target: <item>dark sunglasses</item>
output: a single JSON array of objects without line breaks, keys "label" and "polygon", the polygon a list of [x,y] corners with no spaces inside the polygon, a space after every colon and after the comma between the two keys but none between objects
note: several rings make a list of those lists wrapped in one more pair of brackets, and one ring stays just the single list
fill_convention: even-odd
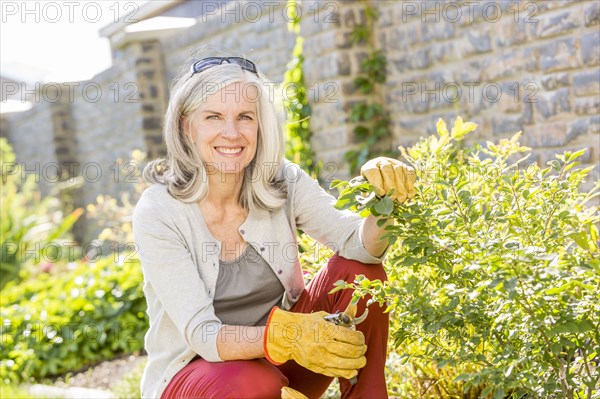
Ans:
[{"label": "dark sunglasses", "polygon": [[196,62],[191,66],[191,70],[192,76],[197,73],[201,72],[214,66],[220,65],[226,62],[226,63],[235,64],[239,66],[243,69],[252,72],[258,76],[256,65],[252,62],[244,58],[240,57],[210,57],[202,59]]}]

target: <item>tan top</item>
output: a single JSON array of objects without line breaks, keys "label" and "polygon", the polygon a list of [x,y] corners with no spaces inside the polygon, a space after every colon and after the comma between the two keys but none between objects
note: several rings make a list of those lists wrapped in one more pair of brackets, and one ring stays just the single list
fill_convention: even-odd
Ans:
[{"label": "tan top", "polygon": [[[221,244],[210,234],[197,204],[179,201],[170,195],[164,185],[154,184],[145,191],[135,207],[133,218],[133,231],[144,276],[144,291],[148,305],[149,329],[145,337],[145,348],[149,356],[141,384],[143,398],[159,398],[169,382],[183,367],[197,355],[211,362],[222,361],[217,352],[216,338],[222,323],[215,313],[213,299],[220,268],[219,259]],[[283,208],[273,212],[252,208],[238,232],[254,248],[268,264],[286,291],[280,307],[288,310],[304,290],[304,282],[298,256],[296,230],[300,229],[319,242],[331,248],[345,258],[358,260],[364,263],[379,263],[383,259],[370,256],[361,241],[363,219],[350,211],[339,211],[334,208],[335,198],[326,192],[296,164],[284,160],[279,168],[279,176],[284,178],[288,186],[288,198]]]},{"label": "tan top", "polygon": [[223,324],[251,326],[264,326],[273,307],[281,303],[285,289],[268,264],[256,251],[252,246],[248,245],[240,257],[231,261],[220,261],[220,267],[216,285],[216,290],[213,302],[215,313]]}]

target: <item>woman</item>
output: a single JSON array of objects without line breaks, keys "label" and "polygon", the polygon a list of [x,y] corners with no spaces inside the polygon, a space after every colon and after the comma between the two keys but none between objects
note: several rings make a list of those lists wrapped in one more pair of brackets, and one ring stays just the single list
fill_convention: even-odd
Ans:
[{"label": "woman", "polygon": [[[340,377],[342,397],[387,397],[384,372],[389,317],[380,306],[372,306],[368,317],[355,331],[326,322],[322,315],[344,309],[352,296],[347,289],[328,296],[335,280],[353,281],[357,273],[382,281],[386,278],[381,261],[388,244],[378,239],[384,233],[373,216],[363,219],[352,213],[333,209],[334,199],[296,165],[284,160],[284,136],[263,76],[251,61],[238,57],[210,57],[194,63],[191,74],[184,75],[173,89],[165,121],[165,138],[168,152],[167,159],[151,162],[144,171],[144,178],[151,183],[136,206],[133,219],[134,234],[143,269],[150,327],[145,339],[148,361],[142,381],[142,396],[147,398],[198,397],[279,398],[283,386],[289,395],[294,389],[309,397],[320,397],[334,377]],[[297,255],[296,233],[299,228],[337,252],[306,288]],[[380,180],[378,190],[409,193],[412,185],[397,161],[380,159],[365,165],[365,172]],[[359,301],[359,313],[366,305]],[[357,375],[355,385],[348,381]]]}]

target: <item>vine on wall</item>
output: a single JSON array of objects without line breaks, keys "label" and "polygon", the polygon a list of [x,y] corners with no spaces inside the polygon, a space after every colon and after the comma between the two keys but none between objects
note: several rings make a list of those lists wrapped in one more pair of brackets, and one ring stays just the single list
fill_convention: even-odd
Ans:
[{"label": "vine on wall", "polygon": [[311,113],[311,108],[308,101],[303,69],[304,58],[303,53],[303,38],[300,34],[300,24],[301,18],[297,11],[297,0],[287,0],[288,28],[295,33],[296,39],[292,60],[288,63],[283,82],[285,91],[283,101],[287,116],[286,130],[287,138],[286,158],[298,164],[313,177],[317,177],[317,166],[314,160],[314,154],[310,141],[312,134],[309,125]]},{"label": "vine on wall", "polygon": [[361,63],[362,74],[354,79],[354,84],[361,94],[370,95],[367,100],[358,103],[351,109],[350,121],[357,124],[353,130],[355,140],[359,147],[348,151],[345,155],[345,159],[350,165],[351,173],[356,173],[362,164],[373,157],[384,155],[391,156],[394,152],[384,147],[391,137],[390,120],[381,101],[377,98],[376,91],[379,85],[385,83],[387,74],[386,72],[387,60],[382,50],[376,48],[374,37],[374,24],[378,17],[377,11],[368,0],[361,0],[364,6],[365,25],[357,24],[352,31],[351,40],[352,44],[367,44],[371,50],[368,55]]}]

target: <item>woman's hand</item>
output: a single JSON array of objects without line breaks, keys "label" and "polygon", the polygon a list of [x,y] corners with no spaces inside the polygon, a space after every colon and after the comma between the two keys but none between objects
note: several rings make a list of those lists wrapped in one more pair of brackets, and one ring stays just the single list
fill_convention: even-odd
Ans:
[{"label": "woman's hand", "polygon": [[275,308],[271,312],[265,329],[264,348],[266,357],[271,363],[281,364],[291,359],[295,360],[298,364],[314,372],[333,377],[341,377],[349,379],[357,375],[359,369],[365,366],[366,362],[365,354],[366,348],[363,333],[330,323],[323,319],[327,312],[319,312],[307,314],[290,312]]},{"label": "woman's hand", "polygon": [[414,184],[416,179],[416,174],[413,168],[395,159],[384,157],[379,157],[368,161],[361,167],[361,173],[375,189],[375,193],[380,196],[386,195],[392,188],[395,189],[394,193],[390,196],[392,200],[402,203],[415,196]]}]

